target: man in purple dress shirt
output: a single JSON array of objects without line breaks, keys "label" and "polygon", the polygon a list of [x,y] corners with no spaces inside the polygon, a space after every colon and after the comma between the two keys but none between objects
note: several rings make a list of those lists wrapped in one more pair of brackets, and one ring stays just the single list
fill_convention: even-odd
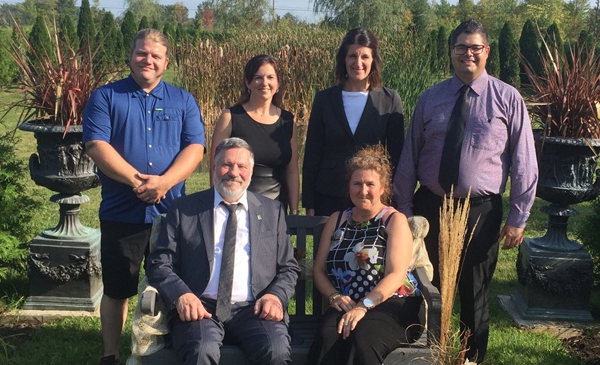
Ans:
[{"label": "man in purple dress shirt", "polygon": [[[481,23],[471,19],[462,23],[453,31],[451,39],[452,62],[455,72],[455,76],[428,89],[421,95],[411,120],[398,168],[394,180],[394,187],[400,211],[408,216],[423,215],[430,221],[431,229],[425,241],[434,268],[438,271],[439,208],[446,192],[438,182],[441,158],[451,114],[463,86],[468,84],[469,115],[466,123],[460,157],[458,181],[454,187],[454,196],[464,198],[471,188],[470,215],[468,221],[469,230],[474,229],[474,234],[463,261],[463,266],[458,285],[461,304],[461,327],[470,329],[467,358],[473,362],[482,363],[486,353],[489,331],[489,288],[498,258],[499,243],[504,239],[503,250],[521,245],[525,225],[534,199],[538,172],[531,125],[523,99],[515,88],[487,74],[485,67],[489,52],[488,33]],[[511,178],[509,211],[505,225],[501,228],[503,209],[501,195],[505,190],[509,173]],[[439,278],[435,277],[434,284],[439,287]],[[421,187],[414,192],[418,181]]]}]

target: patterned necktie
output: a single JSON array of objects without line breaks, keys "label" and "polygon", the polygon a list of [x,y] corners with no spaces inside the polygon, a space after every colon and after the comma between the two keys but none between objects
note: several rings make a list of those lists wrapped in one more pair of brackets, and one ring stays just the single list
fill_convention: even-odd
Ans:
[{"label": "patterned necktie", "polygon": [[468,94],[471,89],[468,85],[463,85],[460,90],[460,94],[455,104],[451,114],[445,139],[440,164],[438,181],[447,194],[449,193],[452,185],[457,186],[459,175],[461,150],[463,143],[466,125],[469,115],[469,99]]},{"label": "patterned necktie", "polygon": [[239,204],[228,204],[222,203],[229,212],[226,226],[224,243],[223,245],[221,267],[219,279],[218,292],[217,298],[216,313],[217,318],[222,322],[227,321],[231,316],[231,302],[235,254],[237,226],[237,220],[236,211]]}]

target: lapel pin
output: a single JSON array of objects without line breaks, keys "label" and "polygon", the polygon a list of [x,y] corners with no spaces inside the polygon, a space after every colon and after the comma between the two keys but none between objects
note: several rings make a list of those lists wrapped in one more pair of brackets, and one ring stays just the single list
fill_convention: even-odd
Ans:
[{"label": "lapel pin", "polygon": [[261,215],[257,215],[257,219],[259,220],[263,220],[262,219]]}]

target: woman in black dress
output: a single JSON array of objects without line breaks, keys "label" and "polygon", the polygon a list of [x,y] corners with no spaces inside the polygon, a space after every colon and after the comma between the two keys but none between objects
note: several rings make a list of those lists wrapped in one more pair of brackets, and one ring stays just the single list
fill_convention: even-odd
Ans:
[{"label": "woman in black dress", "polygon": [[298,149],[297,130],[294,120],[294,116],[289,112],[281,108],[281,79],[276,62],[270,55],[257,55],[248,61],[244,70],[244,88],[240,99],[238,103],[222,112],[215,126],[211,147],[211,182],[214,150],[223,139],[230,137],[238,137],[243,139],[253,148],[255,163],[251,183],[248,190],[283,202],[290,209],[289,214],[298,214],[299,187]]}]

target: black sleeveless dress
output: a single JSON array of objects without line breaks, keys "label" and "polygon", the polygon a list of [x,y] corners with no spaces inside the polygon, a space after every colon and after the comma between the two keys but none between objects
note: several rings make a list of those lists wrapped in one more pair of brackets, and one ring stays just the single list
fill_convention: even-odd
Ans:
[{"label": "black sleeveless dress", "polygon": [[242,105],[238,104],[229,108],[231,115],[231,123],[232,127],[231,136],[244,139],[253,149],[255,164],[251,182],[248,190],[255,193],[274,199],[281,200],[286,206],[288,198],[285,171],[292,157],[291,141],[293,134],[293,114],[282,109],[280,118],[273,124],[268,125],[257,122],[249,116]]}]

